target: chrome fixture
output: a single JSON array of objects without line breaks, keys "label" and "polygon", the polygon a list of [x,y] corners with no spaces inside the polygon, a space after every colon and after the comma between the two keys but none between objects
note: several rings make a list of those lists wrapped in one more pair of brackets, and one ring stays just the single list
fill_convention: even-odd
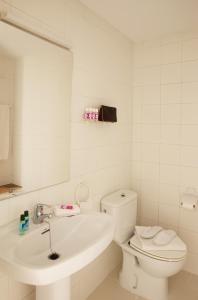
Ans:
[{"label": "chrome fixture", "polygon": [[34,208],[33,223],[35,224],[39,224],[43,223],[46,218],[49,218],[49,220],[52,216],[53,215],[52,212],[47,214],[48,213],[44,213],[44,207],[52,208],[51,207],[51,206],[44,204],[42,204],[38,203],[40,204],[36,204]]}]

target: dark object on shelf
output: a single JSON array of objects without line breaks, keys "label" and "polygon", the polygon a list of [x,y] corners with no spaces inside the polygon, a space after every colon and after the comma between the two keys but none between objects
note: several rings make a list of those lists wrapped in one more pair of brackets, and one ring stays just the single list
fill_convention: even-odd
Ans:
[{"label": "dark object on shelf", "polygon": [[99,121],[110,122],[117,122],[117,109],[115,107],[111,107],[102,105],[99,110],[99,114],[98,119]]},{"label": "dark object on shelf", "polygon": [[5,193],[9,192],[7,193],[12,193],[21,188],[22,188],[21,186],[13,184],[14,183],[11,183],[7,184],[0,186],[0,195],[1,193]]}]

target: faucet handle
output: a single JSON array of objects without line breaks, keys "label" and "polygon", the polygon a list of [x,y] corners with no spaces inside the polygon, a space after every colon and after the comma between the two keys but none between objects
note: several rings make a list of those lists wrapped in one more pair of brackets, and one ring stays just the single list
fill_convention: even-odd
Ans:
[{"label": "faucet handle", "polygon": [[34,212],[33,221],[35,224],[38,224],[43,222],[45,217],[51,218],[53,215],[52,213],[46,214],[44,214],[44,207],[47,207],[52,209],[52,206],[45,204],[37,203],[34,208]]}]

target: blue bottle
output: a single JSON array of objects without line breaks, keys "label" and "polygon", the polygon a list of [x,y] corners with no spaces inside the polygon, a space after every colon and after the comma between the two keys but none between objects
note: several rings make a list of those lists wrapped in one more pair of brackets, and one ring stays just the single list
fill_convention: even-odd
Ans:
[{"label": "blue bottle", "polygon": [[25,222],[25,230],[28,230],[29,228],[29,212],[27,209],[25,212],[24,210]]},{"label": "blue bottle", "polygon": [[19,233],[20,235],[24,235],[25,233],[25,217],[23,213],[20,217],[19,226]]}]

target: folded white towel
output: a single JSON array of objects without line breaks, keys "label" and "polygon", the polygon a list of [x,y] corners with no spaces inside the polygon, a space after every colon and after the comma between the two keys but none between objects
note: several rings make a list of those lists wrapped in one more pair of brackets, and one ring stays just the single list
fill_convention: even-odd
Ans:
[{"label": "folded white towel", "polygon": [[10,109],[9,105],[0,105],[0,160],[6,160],[8,159],[9,149],[9,139],[10,129],[9,131],[10,125]]},{"label": "folded white towel", "polygon": [[169,244],[176,236],[176,232],[172,230],[163,230],[157,234],[153,239],[153,243],[156,245],[163,246]]},{"label": "folded white towel", "polygon": [[143,238],[146,239],[150,239],[155,237],[162,229],[162,227],[158,226],[149,226],[139,235]]},{"label": "folded white towel", "polygon": [[80,214],[80,207],[77,205],[72,205],[72,208],[64,208],[63,209],[64,205],[56,205],[54,208],[54,212],[55,216],[61,216],[59,217],[66,216],[72,216]]},{"label": "folded white towel", "polygon": [[[186,250],[186,246],[185,245],[177,235],[167,244],[165,245],[157,245],[153,243],[153,239],[145,239],[141,237],[141,235],[147,227],[145,226],[136,226],[135,229],[135,234],[140,243],[142,250],[149,251],[168,250],[182,251]],[[159,234],[163,231],[161,231],[157,234]],[[156,236],[157,238],[157,235]]]}]

